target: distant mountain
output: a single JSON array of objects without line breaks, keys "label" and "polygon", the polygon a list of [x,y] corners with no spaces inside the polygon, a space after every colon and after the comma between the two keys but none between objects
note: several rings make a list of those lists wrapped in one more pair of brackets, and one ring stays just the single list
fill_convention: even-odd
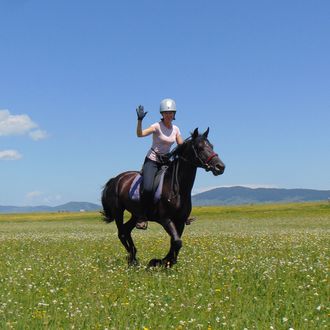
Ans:
[{"label": "distant mountain", "polygon": [[70,202],[59,206],[53,207],[54,211],[68,211],[72,212],[85,211],[96,211],[101,210],[101,206],[93,203],[85,202]]},{"label": "distant mountain", "polygon": [[[260,188],[250,188],[238,186],[234,187],[225,187],[212,189],[192,196],[192,202],[193,206],[224,205],[254,204],[263,203],[276,203],[317,201],[330,200],[330,190],[295,189]],[[101,205],[87,202],[71,202],[54,207],[41,205],[41,206],[0,206],[0,213],[21,213],[44,212],[68,212],[91,211],[98,211],[102,209]]]},{"label": "distant mountain", "polygon": [[25,206],[21,207],[15,206],[0,206],[0,213],[21,213],[42,212],[68,212],[91,211],[96,211],[101,210],[101,206],[99,205],[87,202],[70,202],[65,204],[53,207],[49,206]]},{"label": "distant mountain", "polygon": [[330,199],[330,190],[293,189],[258,188],[250,188],[237,186],[235,187],[227,187],[217,188],[192,196],[192,200],[193,206],[212,205],[228,205],[251,204],[263,203],[296,202],[318,201]]}]

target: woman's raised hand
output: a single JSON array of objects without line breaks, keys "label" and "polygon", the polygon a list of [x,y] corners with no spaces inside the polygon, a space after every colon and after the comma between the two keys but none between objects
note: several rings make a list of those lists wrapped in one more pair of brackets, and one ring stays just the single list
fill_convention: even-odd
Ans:
[{"label": "woman's raised hand", "polygon": [[148,112],[146,111],[145,113],[144,108],[142,105],[140,105],[136,108],[136,112],[137,114],[138,120],[141,120],[142,121],[144,117],[145,117]]}]

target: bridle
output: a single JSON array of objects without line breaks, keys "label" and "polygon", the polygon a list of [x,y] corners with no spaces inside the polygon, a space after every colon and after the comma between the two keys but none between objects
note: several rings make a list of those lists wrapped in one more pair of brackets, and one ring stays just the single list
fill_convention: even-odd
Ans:
[{"label": "bridle", "polygon": [[[178,149],[182,147],[182,145],[177,146],[171,153],[170,158],[173,156],[178,160],[180,160],[193,165],[196,167],[201,167],[205,169],[205,170],[210,172],[211,168],[209,164],[212,159],[217,156],[218,156],[218,154],[214,152],[208,157],[206,161],[203,161],[197,151],[193,143],[192,142],[191,147],[194,153],[195,158],[193,160],[185,157],[179,153],[178,154]],[[177,161],[173,160],[173,167],[171,183],[171,191],[168,200],[169,202],[178,195],[179,191],[177,190],[175,193],[175,183],[176,181],[178,187],[178,184],[179,161]],[[190,136],[189,138],[185,139],[183,143],[184,144],[189,142],[192,140]],[[198,163],[196,163],[196,160],[198,160]]]},{"label": "bridle", "polygon": [[197,164],[208,171],[210,170],[210,166],[209,164],[210,162],[213,158],[218,156],[218,154],[214,152],[208,157],[206,161],[203,161],[197,151],[194,145],[192,143],[192,148],[194,152],[195,156],[195,157],[199,162],[199,164]]},{"label": "bridle", "polygon": [[[214,152],[206,159],[206,161],[203,160],[198,153],[193,143],[191,146],[191,147],[194,153],[195,159],[193,160],[190,159],[185,157],[182,155],[178,155],[179,158],[188,163],[192,164],[197,167],[201,167],[205,169],[207,171],[211,171],[210,164],[209,164],[213,158],[218,156],[218,154]],[[191,136],[184,141],[184,143],[189,141],[190,139],[191,141]],[[195,160],[198,160],[198,163],[195,162]]]}]

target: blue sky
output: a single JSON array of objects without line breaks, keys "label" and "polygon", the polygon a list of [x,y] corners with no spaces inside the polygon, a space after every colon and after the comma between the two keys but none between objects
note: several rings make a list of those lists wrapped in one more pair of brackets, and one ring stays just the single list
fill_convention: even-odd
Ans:
[{"label": "blue sky", "polygon": [[52,1],[30,0],[0,0],[0,205],[57,205],[70,201],[87,201],[99,203],[102,186],[109,178],[123,171],[140,168],[152,138],[138,139],[135,134],[136,122],[135,107],[142,103],[149,112],[144,121],[144,128],[159,120],[159,103],[162,98],[171,97],[177,101],[177,123],[184,138],[198,126],[201,132],[210,127],[209,139],[227,166],[224,175],[216,177],[199,169],[193,191],[198,192],[210,187],[240,185],[294,188],[330,189],[330,2],[326,0],[229,1],[145,0],[118,1],[98,0],[62,0]]}]

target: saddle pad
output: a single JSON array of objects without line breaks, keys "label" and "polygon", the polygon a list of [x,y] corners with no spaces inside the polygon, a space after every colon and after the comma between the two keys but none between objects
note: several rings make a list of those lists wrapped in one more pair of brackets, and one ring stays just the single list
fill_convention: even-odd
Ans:
[{"label": "saddle pad", "polygon": [[[129,192],[129,198],[135,201],[139,201],[140,199],[140,189],[143,178],[140,174],[137,174],[132,183]],[[155,203],[160,200],[162,191],[164,178],[166,170],[163,170],[162,172],[161,170],[159,182],[156,188],[155,187],[154,198],[154,203]]]},{"label": "saddle pad", "polygon": [[142,177],[140,174],[137,174],[132,183],[129,191],[129,195],[130,199],[137,201],[140,200],[140,185],[142,181],[143,178]]}]

